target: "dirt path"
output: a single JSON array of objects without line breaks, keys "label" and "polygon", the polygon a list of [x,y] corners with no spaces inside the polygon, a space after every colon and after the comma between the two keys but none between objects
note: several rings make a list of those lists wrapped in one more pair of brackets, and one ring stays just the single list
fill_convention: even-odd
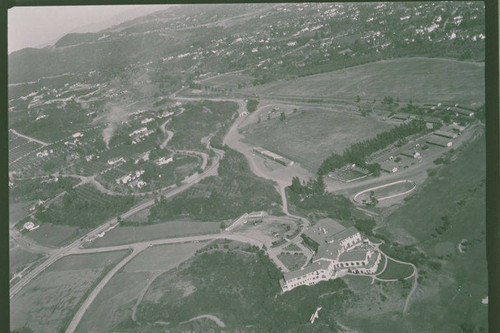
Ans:
[{"label": "dirt path", "polygon": [[179,323],[181,324],[204,318],[209,319],[215,322],[218,326],[222,328],[226,327],[225,323],[220,319],[217,316],[209,314],[204,314],[192,318],[186,321]]},{"label": "dirt path", "polygon": [[164,272],[162,271],[158,271],[153,273],[153,274],[149,279],[148,283],[146,285],[141,291],[133,308],[132,311],[131,317],[133,321],[136,321],[136,312],[139,305],[142,301],[147,291],[156,278]]}]

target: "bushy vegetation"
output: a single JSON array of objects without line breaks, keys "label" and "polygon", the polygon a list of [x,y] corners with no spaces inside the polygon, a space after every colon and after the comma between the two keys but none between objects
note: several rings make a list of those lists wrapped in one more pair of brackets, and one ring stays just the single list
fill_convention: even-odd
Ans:
[{"label": "bushy vegetation", "polygon": [[34,200],[46,200],[64,191],[69,191],[78,181],[72,178],[59,178],[57,182],[53,178],[46,180],[32,179],[15,182],[15,186],[9,191],[9,198],[14,201],[21,200],[25,200],[29,201]]},{"label": "bushy vegetation", "polygon": [[215,221],[235,218],[247,212],[273,209],[272,203],[279,202],[279,195],[270,183],[256,176],[251,172],[244,156],[236,151],[228,149],[224,157],[220,162],[217,176],[208,177],[184,192],[171,199],[162,198],[159,203],[153,206],[150,211],[149,221],[154,222],[185,217],[203,221]]},{"label": "bushy vegetation", "polygon": [[351,213],[354,206],[351,201],[343,196],[325,192],[325,187],[323,179],[323,176],[319,176],[315,179],[311,179],[306,183],[302,184],[297,176],[292,179],[292,185],[287,188],[286,191],[289,202],[301,211],[305,213],[320,212],[325,214],[329,217],[337,219],[347,219],[351,217]]},{"label": "bushy vegetation", "polygon": [[[229,332],[252,324],[252,331],[283,332],[324,331],[335,332],[338,328],[334,316],[343,312],[343,304],[351,294],[342,280],[323,282],[313,287],[300,287],[281,295],[278,281],[282,275],[269,258],[261,250],[255,254],[244,254],[232,252],[215,251],[198,255],[194,260],[173,276],[168,273],[154,282],[151,288],[165,291],[158,302],[143,301],[138,309],[138,320],[142,323],[153,323],[157,321],[168,321],[173,328],[180,323],[201,314],[211,313],[218,316],[225,323]],[[196,289],[193,293],[185,297],[173,297],[170,286],[172,279],[192,283]],[[314,327],[310,325],[309,318],[318,306],[323,306],[330,314],[321,316]],[[319,298],[322,293],[326,296]]]},{"label": "bushy vegetation", "polygon": [[230,121],[231,117],[237,111],[237,104],[233,102],[221,102],[206,101],[198,103],[188,103],[183,105],[185,111],[172,119],[168,126],[176,133],[168,145],[179,149],[194,148],[200,149],[204,147],[201,142],[201,138],[205,137],[214,132],[222,125]]},{"label": "bushy vegetation", "polygon": [[414,134],[427,132],[428,130],[424,121],[420,120],[413,120],[408,123],[404,123],[385,132],[379,133],[376,137],[356,143],[347,148],[342,155],[334,153],[325,159],[318,170],[318,175],[324,175],[349,163],[353,163],[372,172],[380,171],[380,165],[376,164],[367,164],[364,159],[373,153],[409,136]]},{"label": "bushy vegetation", "polygon": [[75,190],[71,189],[64,195],[60,204],[53,204],[46,208],[41,209],[35,214],[36,218],[42,222],[64,225],[76,226],[82,228],[90,228],[101,224],[106,220],[116,216],[128,210],[134,203],[134,198],[129,196],[114,196],[102,194],[95,189],[94,198],[85,197]]},{"label": "bushy vegetation", "polygon": [[254,112],[257,108],[259,101],[254,99],[250,99],[249,101],[248,99],[246,106],[249,113]]}]

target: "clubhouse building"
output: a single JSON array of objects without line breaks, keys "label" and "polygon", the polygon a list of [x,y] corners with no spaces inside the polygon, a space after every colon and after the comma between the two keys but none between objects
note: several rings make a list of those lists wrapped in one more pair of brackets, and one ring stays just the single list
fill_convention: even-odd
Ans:
[{"label": "clubhouse building", "polygon": [[381,259],[381,254],[371,242],[367,239],[363,239],[357,229],[352,227],[333,234],[325,227],[319,226],[306,231],[306,236],[319,245],[318,250],[312,259],[312,263],[304,268],[284,274],[284,278],[279,281],[283,292],[291,290],[302,285],[313,285],[319,282],[337,278],[349,274],[372,274],[376,272]]}]

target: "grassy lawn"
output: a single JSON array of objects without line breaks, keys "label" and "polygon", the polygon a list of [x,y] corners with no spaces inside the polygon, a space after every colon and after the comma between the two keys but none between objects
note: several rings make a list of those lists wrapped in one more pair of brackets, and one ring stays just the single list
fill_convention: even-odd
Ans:
[{"label": "grassy lawn", "polygon": [[68,256],[56,262],[32,281],[18,294],[11,300],[10,311],[11,329],[20,328],[26,326],[30,328],[35,332],[57,332],[66,327],[80,303],[93,286],[105,273],[111,267],[124,257],[127,251],[114,252],[88,255],[76,255]]},{"label": "grassy lawn", "polygon": [[186,243],[184,244],[180,244],[156,246],[144,251],[135,258],[124,267],[124,271],[130,273],[147,271],[145,272],[163,271],[167,271],[174,268],[194,255],[196,251],[206,245],[205,243]]},{"label": "grassy lawn", "polygon": [[179,221],[173,221],[169,222],[161,223],[151,225],[137,226],[119,226],[108,232],[103,238],[99,238],[92,242],[92,247],[100,247],[116,245],[166,238],[171,238],[195,235],[215,233],[220,232],[220,222],[201,222]]},{"label": "grassy lawn", "polygon": [[278,255],[278,259],[291,271],[295,270],[300,269],[307,259],[305,255],[301,254],[289,254],[281,253]]},{"label": "grassy lawn", "polygon": [[[304,77],[293,81],[272,83],[256,87],[257,94],[266,95],[303,96],[329,97],[352,100],[358,95],[364,100],[380,99],[386,96],[392,96],[406,102],[410,99],[420,102],[449,102],[469,104],[475,102],[484,102],[484,64],[433,58],[401,58],[392,60],[380,61],[336,71]],[[253,92],[254,87],[245,89]]]},{"label": "grassy lawn", "polygon": [[378,275],[378,278],[383,279],[396,279],[405,278],[409,276],[413,271],[413,269],[410,265],[406,264],[402,264],[389,259],[387,263],[387,267],[385,269],[382,273],[383,274]]},{"label": "grassy lawn", "polygon": [[255,146],[260,146],[295,161],[300,163],[303,167],[312,172],[316,172],[322,161],[333,152],[341,153],[352,144],[373,137],[377,134],[391,129],[392,125],[371,119],[342,112],[337,112],[326,109],[301,107],[298,112],[289,114],[284,122],[277,119],[264,120],[260,123],[251,124],[243,129],[245,137],[244,141]]}]

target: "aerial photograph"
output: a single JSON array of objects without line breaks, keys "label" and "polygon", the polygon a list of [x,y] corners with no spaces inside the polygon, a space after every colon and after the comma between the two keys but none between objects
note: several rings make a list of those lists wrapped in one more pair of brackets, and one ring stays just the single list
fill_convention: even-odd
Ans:
[{"label": "aerial photograph", "polygon": [[[486,255],[485,4],[478,1],[212,4],[70,7],[56,9],[29,7],[9,9],[9,32],[26,38],[9,38],[8,73],[9,255],[10,331],[19,333],[258,332],[480,333],[488,331],[488,277]],[[10,29],[16,20],[29,30]],[[44,29],[34,26],[44,16]]]}]

